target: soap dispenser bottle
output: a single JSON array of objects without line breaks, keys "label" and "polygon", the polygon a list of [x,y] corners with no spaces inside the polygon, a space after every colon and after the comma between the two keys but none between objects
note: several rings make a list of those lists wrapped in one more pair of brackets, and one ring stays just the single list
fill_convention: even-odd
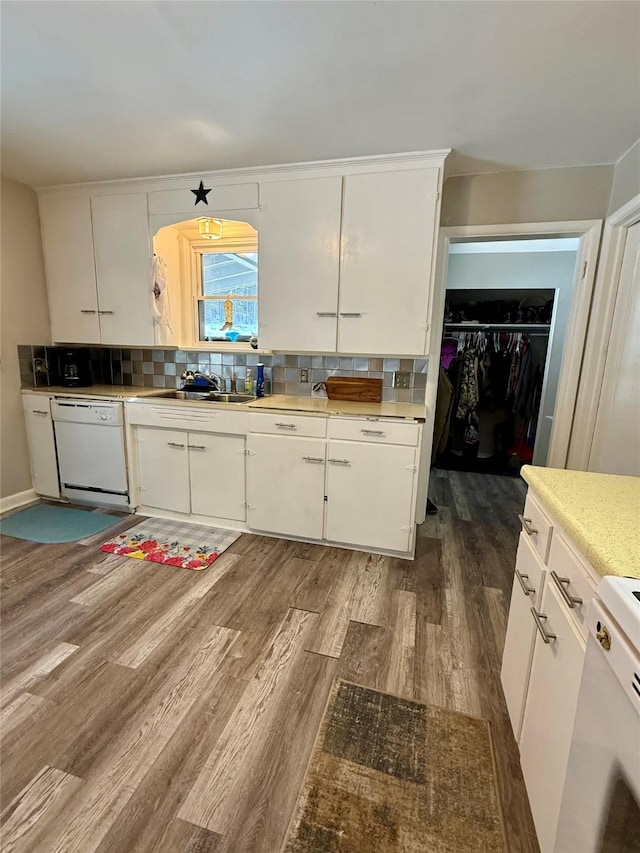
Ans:
[{"label": "soap dispenser bottle", "polygon": [[250,368],[247,368],[247,371],[244,386],[244,390],[246,394],[252,394],[253,390],[253,386],[252,373]]},{"label": "soap dispenser bottle", "polygon": [[256,390],[256,397],[260,398],[264,396],[264,363],[258,363],[257,367]]}]

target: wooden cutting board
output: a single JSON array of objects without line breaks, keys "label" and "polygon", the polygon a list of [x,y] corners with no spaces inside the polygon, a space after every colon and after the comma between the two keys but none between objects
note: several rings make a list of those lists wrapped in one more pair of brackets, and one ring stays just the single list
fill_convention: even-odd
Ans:
[{"label": "wooden cutting board", "polygon": [[371,402],[382,402],[382,379],[332,376],[326,379],[327,397],[332,400]]}]

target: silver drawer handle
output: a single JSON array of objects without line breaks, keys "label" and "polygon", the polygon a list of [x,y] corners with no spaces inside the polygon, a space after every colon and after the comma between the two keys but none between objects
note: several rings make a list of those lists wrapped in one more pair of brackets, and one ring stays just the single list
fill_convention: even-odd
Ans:
[{"label": "silver drawer handle", "polygon": [[202,445],[194,445],[190,444],[189,446],[188,444],[189,449],[200,450],[206,450],[206,446]]},{"label": "silver drawer handle", "polygon": [[353,318],[360,318],[363,316],[361,312],[340,312],[340,316],[342,317]]},{"label": "silver drawer handle", "polygon": [[319,317],[323,318],[329,317],[329,318],[333,317],[337,317],[337,312],[316,312],[316,316]]},{"label": "silver drawer handle", "polygon": [[293,429],[293,430],[297,429],[297,425],[292,423],[275,423],[276,427],[282,429]]},{"label": "silver drawer handle", "polygon": [[518,518],[525,532],[530,536],[539,533],[538,529],[531,526],[532,522],[532,518],[525,518],[522,514],[518,513]]},{"label": "silver drawer handle", "polygon": [[96,314],[97,312],[97,310],[93,309],[80,309],[80,313],[85,314]]},{"label": "silver drawer handle", "polygon": [[31,410],[33,414],[43,415],[47,415],[50,413],[46,410]]},{"label": "silver drawer handle", "polygon": [[384,436],[385,432],[381,430],[361,429],[362,434],[373,435],[377,435]]},{"label": "silver drawer handle", "polygon": [[330,458],[329,457],[328,462],[333,464],[348,465],[350,464],[350,460],[344,459],[340,459]]},{"label": "silver drawer handle", "polygon": [[320,457],[304,456],[303,459],[305,462],[324,463],[324,458]]},{"label": "silver drawer handle", "polygon": [[546,631],[541,620],[547,620],[547,615],[536,611],[533,606],[530,610],[537,628],[545,644],[549,644],[551,639],[555,640],[557,639],[557,635],[553,633]]},{"label": "silver drawer handle", "polygon": [[171,442],[167,442],[168,446],[175,448],[184,449],[185,445],[184,443]]},{"label": "silver drawer handle", "polygon": [[113,315],[115,311],[111,310],[98,310],[98,314],[105,315]]},{"label": "silver drawer handle", "polygon": [[578,605],[582,605],[584,600],[580,597],[573,596],[569,594],[568,587],[571,582],[571,578],[561,577],[553,570],[551,570],[550,574],[567,606],[573,609]]},{"label": "silver drawer handle", "polygon": [[536,592],[536,588],[530,586],[525,582],[529,580],[529,575],[520,573],[516,568],[515,573],[516,577],[520,583],[523,591],[526,596]]}]

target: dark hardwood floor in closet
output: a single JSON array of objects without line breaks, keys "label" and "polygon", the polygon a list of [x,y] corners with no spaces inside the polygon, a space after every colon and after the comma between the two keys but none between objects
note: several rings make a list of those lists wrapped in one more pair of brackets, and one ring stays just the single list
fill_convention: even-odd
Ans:
[{"label": "dark hardwood floor in closet", "polygon": [[[97,548],[105,535],[66,545],[43,545],[2,537],[2,744],[3,850],[92,853],[203,853],[210,851],[279,853],[332,684],[338,678],[491,719],[496,749],[499,785],[511,851],[537,851],[532,822],[499,680],[499,673],[524,487],[518,479],[435,470],[431,490],[440,511],[421,527],[415,562],[244,534],[207,572],[192,572],[100,553]],[[124,529],[139,519],[127,518],[119,526]]]}]

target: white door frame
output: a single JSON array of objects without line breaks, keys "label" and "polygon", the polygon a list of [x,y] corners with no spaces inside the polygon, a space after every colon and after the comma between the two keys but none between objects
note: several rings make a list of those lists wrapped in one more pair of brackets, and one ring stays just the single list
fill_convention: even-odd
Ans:
[{"label": "white door frame", "polygon": [[549,467],[566,468],[567,460],[584,350],[603,220],[580,220],[576,221],[444,227],[440,229],[434,293],[432,307],[426,399],[427,413],[425,427],[425,442],[428,446],[422,458],[425,462],[431,457],[438,378],[438,368],[442,338],[449,248],[452,242],[466,242],[480,239],[574,237],[580,238],[570,313],[559,381],[547,463]]},{"label": "white door frame", "polygon": [[567,463],[567,467],[578,470],[588,470],[595,430],[595,426],[618,289],[620,273],[628,228],[640,220],[640,194],[608,217],[604,224],[602,246],[599,259],[583,362],[575,410],[574,424]]}]

